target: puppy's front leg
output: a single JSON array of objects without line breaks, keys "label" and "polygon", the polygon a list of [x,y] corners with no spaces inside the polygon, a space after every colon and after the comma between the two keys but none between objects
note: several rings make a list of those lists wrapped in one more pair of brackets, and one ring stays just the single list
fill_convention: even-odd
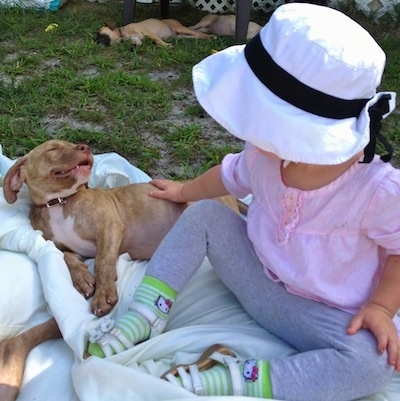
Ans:
[{"label": "puppy's front leg", "polygon": [[116,269],[117,260],[120,253],[120,249],[125,230],[123,223],[116,216],[105,224],[100,224],[101,228],[98,229],[96,241],[97,251],[95,262],[96,291],[92,301],[92,311],[98,316],[102,316],[109,313],[118,300],[118,296],[115,284],[117,278]]},{"label": "puppy's front leg", "polygon": [[176,33],[180,35],[187,35],[191,36],[195,38],[202,39],[210,40],[215,38],[215,36],[204,33],[200,30],[193,30],[189,28],[183,26],[176,29]]},{"label": "puppy's front leg", "polygon": [[70,272],[72,281],[75,288],[80,293],[86,298],[93,296],[95,289],[95,279],[92,274],[88,270],[88,268],[81,257],[75,253],[68,251],[64,251],[64,258]]},{"label": "puppy's front leg", "polygon": [[142,42],[140,38],[136,37],[132,37],[131,40],[133,46],[137,46],[142,45]]}]

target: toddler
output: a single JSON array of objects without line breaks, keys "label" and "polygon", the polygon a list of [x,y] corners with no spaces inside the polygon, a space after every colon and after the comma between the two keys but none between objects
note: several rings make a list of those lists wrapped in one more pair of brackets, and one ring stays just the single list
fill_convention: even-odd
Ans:
[{"label": "toddler", "polygon": [[[90,338],[89,353],[102,357],[120,352],[163,331],[171,308],[180,292],[207,256],[221,280],[235,295],[248,314],[264,328],[297,349],[299,353],[267,361],[256,358],[241,361],[234,351],[221,345],[212,345],[195,364],[171,368],[162,378],[199,395],[238,395],[289,400],[350,400],[376,392],[389,382],[395,370],[400,370],[400,349],[396,313],[400,306],[400,172],[388,164],[393,150],[379,132],[380,121],[394,109],[395,93],[375,91],[380,84],[385,64],[385,53],[363,28],[339,11],[318,5],[290,3],[279,7],[258,35],[245,46],[233,46],[208,57],[193,68],[193,79],[196,96],[206,111],[229,132],[246,141],[242,153],[227,155],[220,164],[193,180],[185,183],[155,179],[152,196],[179,202],[203,200],[189,207],[166,237],[149,263],[146,275],[136,292],[128,314]],[[246,221],[223,205],[208,199],[229,193],[241,198],[251,194],[252,198]],[[375,155],[376,140],[381,142],[387,153],[381,157]]]}]

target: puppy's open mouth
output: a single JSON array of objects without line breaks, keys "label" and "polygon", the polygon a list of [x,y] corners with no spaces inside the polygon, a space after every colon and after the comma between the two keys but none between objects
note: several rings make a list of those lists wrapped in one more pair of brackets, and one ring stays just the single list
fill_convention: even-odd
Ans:
[{"label": "puppy's open mouth", "polygon": [[60,177],[67,177],[79,170],[83,169],[91,171],[92,164],[91,163],[87,161],[83,161],[71,169],[65,170],[55,171],[54,174],[55,176]]}]

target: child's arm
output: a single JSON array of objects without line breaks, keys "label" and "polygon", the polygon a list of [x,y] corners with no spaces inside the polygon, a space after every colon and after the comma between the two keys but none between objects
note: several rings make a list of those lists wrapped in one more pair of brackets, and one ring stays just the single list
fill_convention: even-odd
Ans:
[{"label": "child's arm", "polygon": [[229,194],[222,181],[220,170],[222,166],[218,165],[208,170],[204,173],[193,180],[185,182],[186,183],[167,180],[154,180],[150,182],[160,190],[151,191],[150,195],[156,198],[165,199],[178,203],[191,202],[203,199],[208,199]]},{"label": "child's arm", "polygon": [[392,255],[388,257],[385,267],[383,276],[379,285],[367,303],[354,317],[350,323],[346,333],[350,334],[354,334],[361,329],[368,329],[373,333],[377,340],[378,353],[383,353],[386,349],[388,353],[388,364],[395,366],[396,370],[400,371],[400,342],[395,325],[392,320],[394,316],[400,308],[400,255]]}]

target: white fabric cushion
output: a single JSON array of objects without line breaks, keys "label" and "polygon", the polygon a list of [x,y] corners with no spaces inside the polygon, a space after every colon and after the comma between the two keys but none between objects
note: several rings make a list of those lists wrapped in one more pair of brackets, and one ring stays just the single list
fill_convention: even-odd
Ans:
[{"label": "white fabric cushion", "polygon": [[14,336],[49,319],[50,315],[47,309],[47,305],[43,295],[42,287],[36,264],[27,255],[20,253],[1,250],[0,256],[0,340]]}]

